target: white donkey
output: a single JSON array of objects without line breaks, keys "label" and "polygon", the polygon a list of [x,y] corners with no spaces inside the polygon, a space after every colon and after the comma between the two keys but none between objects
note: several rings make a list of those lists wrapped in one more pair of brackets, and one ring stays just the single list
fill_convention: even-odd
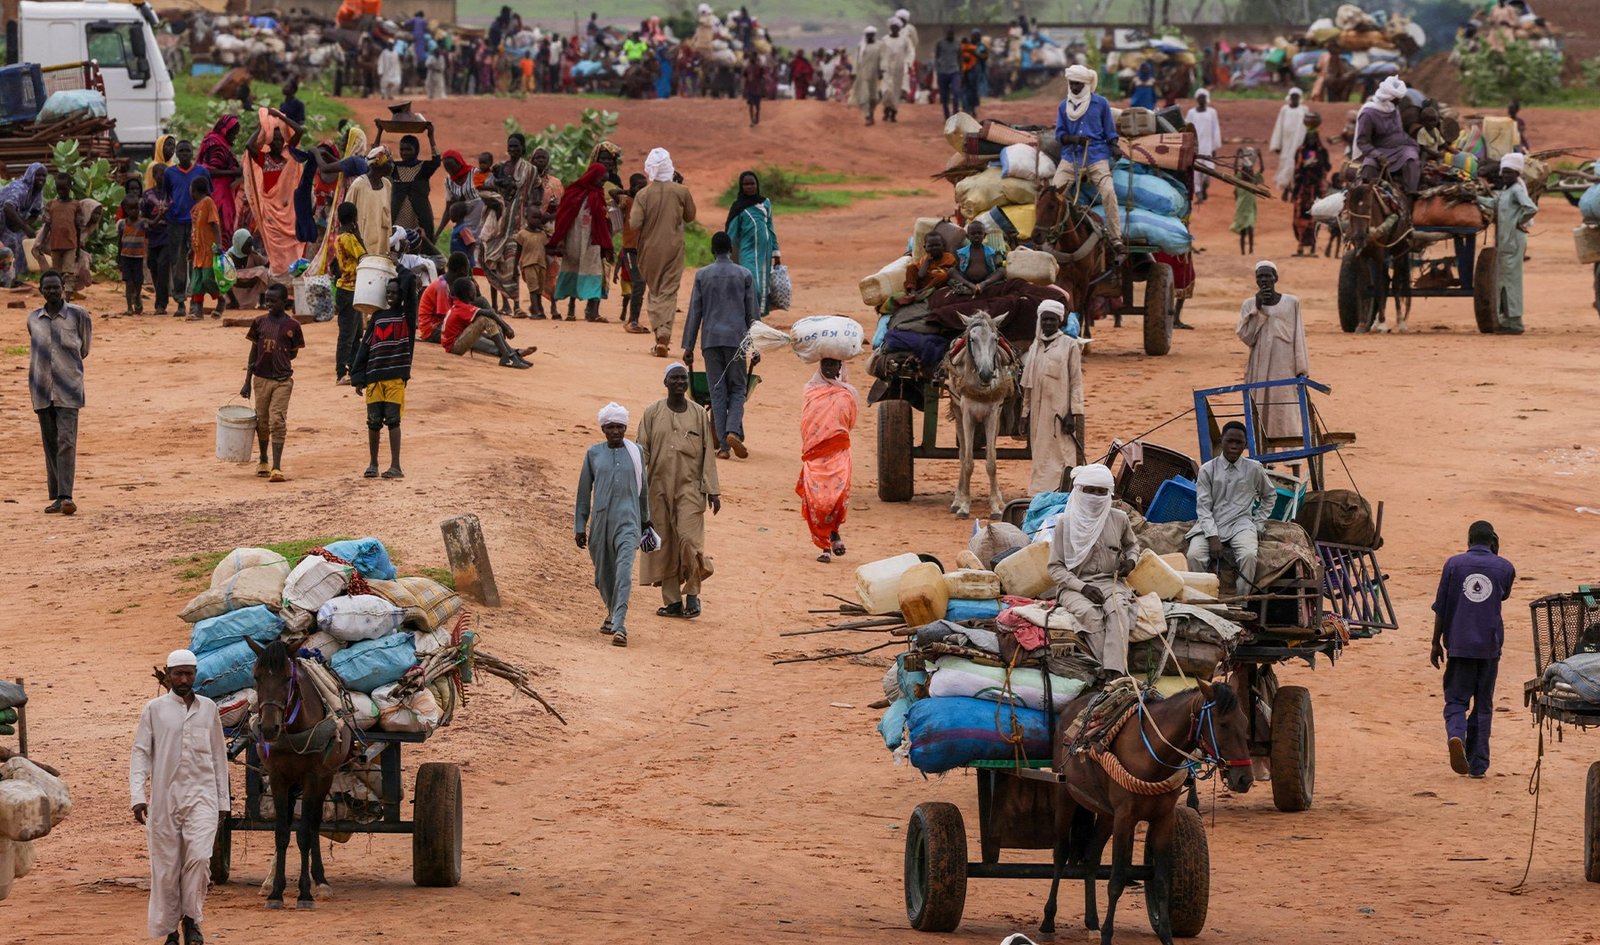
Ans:
[{"label": "white donkey", "polygon": [[942,365],[950,400],[950,419],[959,421],[957,437],[961,468],[959,481],[951,507],[952,513],[963,518],[970,516],[970,485],[974,462],[973,449],[978,425],[984,431],[991,516],[999,517],[1005,505],[996,477],[996,442],[1001,411],[1017,390],[1016,354],[999,335],[998,327],[1006,317],[993,318],[981,310],[970,316],[961,315],[966,327],[961,337],[953,343]]}]

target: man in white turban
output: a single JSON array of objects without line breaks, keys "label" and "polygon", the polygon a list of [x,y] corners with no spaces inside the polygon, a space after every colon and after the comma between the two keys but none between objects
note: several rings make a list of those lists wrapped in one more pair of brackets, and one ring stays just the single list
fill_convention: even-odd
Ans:
[{"label": "man in white turban", "polygon": [[[1197,159],[1197,163],[1212,164],[1210,158],[1218,154],[1223,143],[1217,111],[1210,104],[1209,91],[1203,88],[1196,92],[1196,105],[1185,113],[1185,121],[1194,126],[1196,133],[1197,154],[1206,157]],[[1208,196],[1210,177],[1196,170],[1194,174],[1195,203],[1204,202]]]},{"label": "man in white turban", "polygon": [[1126,512],[1112,507],[1113,476],[1103,464],[1091,464],[1074,469],[1072,492],[1066,509],[1057,520],[1047,568],[1055,582],[1057,603],[1078,620],[1085,643],[1102,667],[1102,680],[1127,674],[1127,649],[1136,611],[1136,598],[1124,579],[1136,566],[1141,550]]},{"label": "man in white turban", "polygon": [[708,507],[716,515],[721,506],[712,422],[706,411],[689,400],[690,370],[684,362],[674,361],[666,369],[663,380],[667,396],[646,408],[638,430],[638,443],[643,453],[651,505],[661,540],[660,549],[642,557],[640,584],[661,586],[664,605],[656,611],[660,617],[695,618],[701,614],[700,588],[702,579],[711,574],[711,562],[705,551],[705,514]]},{"label": "man in white turban", "polygon": [[885,122],[897,122],[898,107],[907,97],[911,65],[915,57],[915,47],[903,31],[903,23],[897,18],[891,18],[888,23],[888,37],[881,41],[883,64],[883,83],[881,92]]},{"label": "man in white turban", "polygon": [[1277,167],[1275,175],[1275,186],[1287,201],[1294,180],[1295,166],[1295,157],[1306,136],[1305,118],[1307,110],[1303,103],[1303,92],[1297,87],[1289,91],[1285,103],[1280,109],[1269,144],[1269,150],[1277,154]]},{"label": "man in white turban", "polygon": [[668,356],[685,258],[685,226],[695,220],[697,210],[690,191],[678,178],[670,155],[665,149],[655,148],[646,157],[645,167],[650,183],[638,193],[629,212],[629,225],[638,232],[638,264],[645,281],[646,305],[655,339],[652,353],[663,358]]},{"label": "man in white turban", "polygon": [[149,937],[165,936],[165,945],[178,945],[181,936],[188,943],[202,943],[203,906],[210,877],[210,861],[220,818],[231,808],[226,748],[217,705],[210,699],[194,692],[198,659],[187,649],[171,652],[165,665],[165,683],[169,692],[146,703],[139,719],[132,749],[129,783],[133,818],[146,827],[151,876],[148,915]]},{"label": "man in white turban", "polygon": [[855,66],[855,72],[849,95],[849,104],[862,108],[866,126],[875,125],[875,111],[882,95],[884,59],[883,46],[877,42],[877,29],[868,25],[863,31],[863,39],[858,48]]},{"label": "man in white turban", "polygon": [[1416,140],[1406,133],[1397,104],[1408,92],[1407,86],[1399,78],[1391,76],[1383,81],[1368,102],[1363,105],[1358,114],[1353,155],[1362,163],[1361,175],[1364,180],[1375,181],[1385,172],[1400,186],[1407,197],[1415,197],[1420,188],[1422,167],[1420,148]]},{"label": "man in white turban", "polygon": [[1500,188],[1494,196],[1479,198],[1479,204],[1496,214],[1496,240],[1498,295],[1496,333],[1523,334],[1523,263],[1527,248],[1528,228],[1538,210],[1527,189],[1524,179],[1526,157],[1513,151],[1500,159]]},{"label": "man in white turban", "polygon": [[[1051,184],[1058,192],[1073,184],[1082,186],[1085,176],[1089,185],[1097,188],[1114,251],[1121,253],[1122,223],[1111,171],[1118,135],[1109,104],[1105,98],[1095,93],[1098,77],[1094,71],[1082,65],[1072,65],[1065,73],[1068,85],[1067,97],[1059,104],[1054,134],[1061,145],[1061,157]],[[1071,203],[1077,192],[1076,188],[1064,193],[1064,199]]]},{"label": "man in white turban", "polygon": [[655,551],[655,539],[650,520],[646,468],[640,447],[626,438],[629,416],[627,409],[612,401],[600,410],[598,419],[606,440],[590,447],[586,453],[577,490],[574,531],[577,548],[589,550],[595,573],[595,584],[608,611],[599,631],[612,636],[614,646],[627,646],[626,616],[631,592],[635,553]]},{"label": "man in white turban", "polygon": [[1084,397],[1081,343],[1061,330],[1066,317],[1064,303],[1046,299],[1038,304],[1035,341],[1028,352],[1022,378],[1024,414],[1029,418],[1029,444],[1032,461],[1032,473],[1029,490],[1033,494],[1060,490],[1065,470],[1084,462],[1083,431]]}]

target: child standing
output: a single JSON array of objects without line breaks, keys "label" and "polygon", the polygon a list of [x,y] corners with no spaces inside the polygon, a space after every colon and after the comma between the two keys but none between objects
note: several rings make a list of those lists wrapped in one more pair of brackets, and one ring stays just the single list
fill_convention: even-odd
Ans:
[{"label": "child standing", "polygon": [[212,314],[213,319],[222,317],[224,304],[213,267],[217,257],[222,251],[219,210],[211,197],[211,179],[206,176],[197,176],[191,181],[190,190],[192,199],[191,220],[191,267],[188,285],[189,307],[188,320],[200,320],[204,318],[204,298],[209,295],[216,299],[216,306]]},{"label": "child standing", "polygon": [[631,211],[637,195],[649,183],[645,175],[636,173],[630,176],[628,189],[621,192],[619,199],[623,222],[622,233],[622,252],[616,278],[623,289],[623,308],[621,320],[626,331],[630,333],[650,333],[650,329],[639,324],[645,289],[643,274],[639,266],[638,249],[639,229],[631,224]]},{"label": "child standing", "polygon": [[141,203],[138,195],[128,193],[121,203],[122,219],[118,221],[119,269],[124,286],[127,308],[125,315],[143,314],[141,293],[144,277],[145,263],[148,251],[147,244],[146,226],[141,214]]},{"label": "child standing", "polygon": [[65,283],[64,290],[69,298],[76,289],[77,257],[80,246],[80,233],[78,225],[79,202],[72,198],[73,178],[68,174],[63,173],[56,176],[56,197],[46,205],[44,212],[44,224],[36,243],[48,254],[50,267],[60,273]]},{"label": "child standing", "polygon": [[400,461],[401,439],[400,423],[403,416],[406,387],[411,371],[417,325],[412,306],[404,303],[400,280],[391,280],[386,287],[386,308],[373,313],[365,335],[357,349],[351,368],[351,385],[364,391],[367,413],[370,463],[364,473],[365,478],[378,478],[378,456],[380,433],[384,427],[388,427],[391,465],[381,476],[386,479],[404,479]]},{"label": "child standing", "polygon": [[[267,477],[270,482],[283,482],[286,478],[281,471],[281,460],[286,437],[287,409],[293,386],[293,359],[305,343],[301,325],[287,313],[288,289],[275,282],[264,291],[262,298],[268,312],[253,321],[247,335],[252,344],[247,365],[247,376],[240,396],[251,397],[253,383],[259,448],[258,476]],[[270,466],[268,460],[269,438],[272,448]]]},{"label": "child standing", "polygon": [[353,298],[359,261],[366,252],[358,230],[358,212],[355,203],[343,202],[337,208],[338,235],[335,241],[335,265],[337,269],[334,298],[338,329],[336,356],[336,384],[344,384],[361,334],[360,314],[354,309]]},{"label": "child standing", "polygon": [[[1229,230],[1239,235],[1240,255],[1254,254],[1254,240],[1257,217],[1257,197],[1255,193],[1242,187],[1235,187],[1235,215]],[[1246,147],[1240,151],[1237,166],[1239,179],[1252,184],[1262,184],[1265,179],[1261,169],[1260,153],[1253,148]]]}]

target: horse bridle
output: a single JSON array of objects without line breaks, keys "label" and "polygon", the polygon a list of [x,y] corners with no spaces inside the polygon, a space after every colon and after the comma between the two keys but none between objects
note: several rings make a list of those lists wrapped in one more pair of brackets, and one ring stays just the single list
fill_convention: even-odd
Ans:
[{"label": "horse bridle", "polygon": [[1193,717],[1191,732],[1191,739],[1198,747],[1202,747],[1201,736],[1202,727],[1210,743],[1210,755],[1202,755],[1201,761],[1209,766],[1231,768],[1248,767],[1252,764],[1248,757],[1241,760],[1224,758],[1215,734],[1214,717],[1215,699],[1207,699]]},{"label": "horse bridle", "polygon": [[[1190,740],[1196,744],[1195,751],[1185,752],[1172,745],[1157,731],[1157,736],[1170,747],[1184,757],[1185,761],[1175,766],[1162,760],[1153,747],[1145,730],[1142,718],[1146,715],[1142,699],[1139,705],[1141,720],[1139,727],[1141,739],[1152,759],[1162,766],[1175,771],[1184,768],[1189,768],[1197,780],[1205,779],[1217,768],[1230,768],[1248,767],[1252,764],[1249,758],[1240,760],[1224,758],[1215,734],[1214,717],[1215,699],[1206,699],[1191,717]],[[1211,745],[1208,753],[1202,739],[1202,728]],[[1202,772],[1201,768],[1210,769]]]},{"label": "horse bridle", "polygon": [[298,698],[297,671],[295,660],[291,657],[289,661],[289,677],[286,687],[286,701],[270,700],[258,702],[251,729],[255,741],[262,748],[263,757],[270,753],[272,743],[263,738],[260,728],[260,709],[267,707],[277,707],[284,717],[281,725],[280,738],[288,734],[288,727],[295,722],[303,705],[303,699]]}]

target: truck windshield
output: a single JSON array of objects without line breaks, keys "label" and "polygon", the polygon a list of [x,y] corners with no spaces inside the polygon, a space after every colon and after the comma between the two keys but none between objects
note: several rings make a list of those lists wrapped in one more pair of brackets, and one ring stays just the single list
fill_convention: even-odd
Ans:
[{"label": "truck windshield", "polygon": [[97,62],[102,69],[113,68],[125,68],[133,80],[142,80],[151,77],[148,60],[138,55],[132,34],[134,30],[144,31],[143,23],[113,23],[102,21],[86,25],[87,46],[89,58]]}]

